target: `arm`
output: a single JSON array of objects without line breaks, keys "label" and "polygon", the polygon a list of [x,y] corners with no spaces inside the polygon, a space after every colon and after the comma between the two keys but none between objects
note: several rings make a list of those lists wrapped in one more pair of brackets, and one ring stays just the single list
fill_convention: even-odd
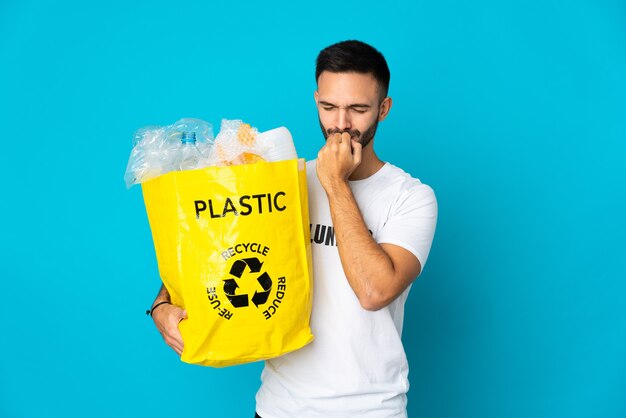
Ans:
[{"label": "arm", "polygon": [[368,231],[356,202],[347,183],[339,185],[328,193],[330,208],[341,262],[346,276],[362,307],[368,310],[378,310],[390,304],[419,275],[421,268],[419,261],[413,254],[401,247],[390,244],[377,244]]},{"label": "arm", "polygon": [[361,162],[361,146],[357,141],[350,141],[349,135],[345,134],[343,138],[336,136],[329,137],[326,145],[318,155],[318,176],[327,194],[341,262],[348,281],[363,308],[369,310],[378,310],[388,305],[419,275],[421,268],[419,261],[413,254],[401,247],[390,244],[377,244],[369,233],[349,185],[348,177]]},{"label": "arm", "polygon": [[[152,317],[156,326],[166,343],[180,356],[184,346],[181,334],[178,328],[178,324],[187,317],[186,311],[178,306],[167,303],[159,306],[152,313]],[[152,305],[153,307],[157,304],[164,301],[171,302],[169,293],[164,285],[162,284],[158,294]]]}]

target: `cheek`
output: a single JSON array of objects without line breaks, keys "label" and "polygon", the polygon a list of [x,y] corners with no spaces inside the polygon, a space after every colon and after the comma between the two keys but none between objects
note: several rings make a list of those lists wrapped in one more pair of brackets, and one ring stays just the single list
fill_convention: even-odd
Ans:
[{"label": "cheek", "polygon": [[374,124],[377,122],[378,116],[377,114],[369,114],[367,115],[359,115],[363,117],[358,118],[358,122],[354,125],[358,125],[359,126],[354,126],[362,132],[364,132]]},{"label": "cheek", "polygon": [[320,112],[319,114],[319,118],[320,122],[324,127],[325,129],[329,129],[335,127],[336,124],[331,114],[324,112]]}]

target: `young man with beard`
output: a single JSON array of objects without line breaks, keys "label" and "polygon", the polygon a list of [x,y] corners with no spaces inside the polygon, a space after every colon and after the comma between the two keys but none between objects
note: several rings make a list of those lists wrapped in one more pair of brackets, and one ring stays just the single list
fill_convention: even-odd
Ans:
[{"label": "young man with beard", "polygon": [[[377,125],[387,117],[393,101],[387,96],[390,74],[384,56],[370,45],[357,41],[345,41],[330,46],[321,51],[317,59],[316,76],[318,88],[314,95],[322,131],[326,141],[315,160],[307,163],[314,280],[314,292],[311,325],[315,340],[304,348],[266,362],[261,386],[256,396],[257,414],[263,418],[302,417],[356,417],[373,418],[406,417],[406,394],[408,390],[408,365],[401,339],[405,302],[412,282],[421,272],[428,256],[436,225],[437,205],[432,189],[398,168],[379,159],[373,148]],[[176,324],[186,315],[180,308],[165,304],[155,312],[154,320],[167,343],[180,354],[183,345]],[[167,292],[162,290],[154,304],[168,298]]]}]

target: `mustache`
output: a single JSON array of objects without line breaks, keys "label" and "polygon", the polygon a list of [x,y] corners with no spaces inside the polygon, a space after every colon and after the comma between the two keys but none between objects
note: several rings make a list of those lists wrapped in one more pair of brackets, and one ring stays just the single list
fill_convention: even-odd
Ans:
[{"label": "mustache", "polygon": [[355,137],[359,138],[361,136],[361,132],[359,130],[355,129],[347,129],[329,128],[331,129],[327,129],[327,134],[330,135],[338,133],[340,134],[345,133],[343,132],[348,133],[351,137]]}]

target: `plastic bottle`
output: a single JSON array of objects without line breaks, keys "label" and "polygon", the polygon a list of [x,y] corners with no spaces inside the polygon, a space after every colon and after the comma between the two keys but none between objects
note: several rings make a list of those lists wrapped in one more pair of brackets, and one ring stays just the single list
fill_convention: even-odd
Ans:
[{"label": "plastic bottle", "polygon": [[179,167],[180,171],[187,170],[191,170],[199,168],[202,155],[197,146],[196,145],[196,136],[195,132],[182,132],[182,136],[181,143],[182,141],[181,157]]}]

